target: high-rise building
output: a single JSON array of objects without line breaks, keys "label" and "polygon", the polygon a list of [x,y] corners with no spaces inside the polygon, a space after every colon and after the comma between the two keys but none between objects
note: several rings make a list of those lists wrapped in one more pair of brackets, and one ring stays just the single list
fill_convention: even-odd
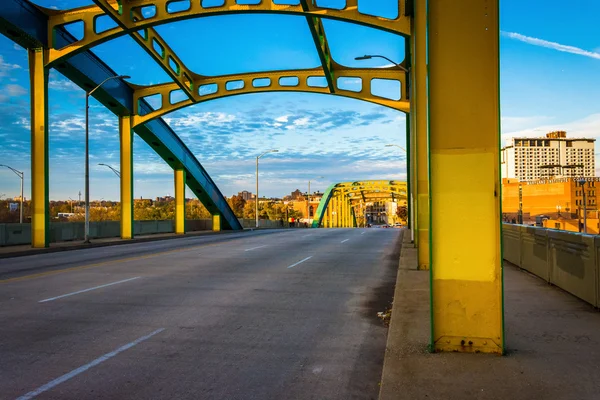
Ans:
[{"label": "high-rise building", "polygon": [[248,191],[244,190],[245,191],[240,192],[239,191],[237,196],[242,198],[242,199],[246,201],[255,199],[255,195],[252,193]]},{"label": "high-rise building", "polygon": [[567,138],[565,131],[548,132],[545,137],[535,138],[512,138],[512,144],[502,149],[502,178],[515,179],[521,181],[533,181],[541,179],[551,179],[567,177],[595,177],[595,139],[577,138]]}]

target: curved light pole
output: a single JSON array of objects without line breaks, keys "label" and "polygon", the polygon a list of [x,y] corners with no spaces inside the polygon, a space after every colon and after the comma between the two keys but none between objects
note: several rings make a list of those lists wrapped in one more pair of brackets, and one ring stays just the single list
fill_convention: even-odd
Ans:
[{"label": "curved light pole", "polygon": [[116,176],[120,178],[120,172],[111,166],[107,164],[101,163],[97,164],[100,166],[104,166],[110,169]]},{"label": "curved light pole", "polygon": [[259,228],[259,213],[258,215],[259,209],[258,205],[259,201],[259,172],[258,167],[260,158],[269,153],[276,153],[280,151],[276,149],[272,149],[267,151],[266,151],[256,157],[256,191],[255,212],[255,222],[256,228]]},{"label": "curved light pole", "polygon": [[0,163],[0,167],[5,167],[9,169],[19,177],[21,181],[20,196],[20,222],[22,225],[23,221],[23,196],[24,176],[24,172],[20,171],[17,170],[7,165],[1,164]]},{"label": "curved light pole", "polygon": [[[309,180],[308,183],[307,202],[307,219],[311,220],[310,219],[310,202],[311,184],[311,180]],[[313,180],[324,179],[324,176],[320,176],[316,178],[313,178]]]},{"label": "curved light pole", "polygon": [[372,59],[373,58],[381,58],[386,60],[393,64],[400,69],[409,74],[409,70],[400,64],[383,55],[365,55],[363,56],[355,57],[355,60],[359,61]]},{"label": "curved light pole", "polygon": [[85,224],[84,243],[90,243],[89,236],[89,187],[89,97],[104,84],[110,80],[117,79],[129,79],[132,77],[125,75],[120,75],[116,76],[112,76],[107,78],[89,92],[86,92],[85,103]]}]

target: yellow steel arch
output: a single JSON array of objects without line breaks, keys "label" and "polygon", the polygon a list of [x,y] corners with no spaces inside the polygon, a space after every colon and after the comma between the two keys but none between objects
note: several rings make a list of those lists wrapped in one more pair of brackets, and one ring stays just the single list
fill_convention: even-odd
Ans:
[{"label": "yellow steel arch", "polygon": [[[354,23],[376,28],[408,37],[411,32],[411,19],[407,12],[405,0],[398,0],[398,14],[396,18],[385,18],[371,15],[361,12],[358,6],[358,0],[346,0],[346,6],[340,9],[329,8],[320,6],[313,1],[301,1],[295,5],[276,4],[274,0],[262,0],[257,4],[238,4],[233,0],[223,0],[223,4],[218,6],[202,6],[202,0],[94,0],[94,5],[65,10],[54,10],[40,7],[49,17],[48,32],[51,39],[55,30],[65,25],[80,22],[84,24],[84,35],[80,40],[62,49],[55,49],[50,44],[49,63],[55,62],[63,57],[71,56],[78,52],[126,34],[164,24],[194,18],[233,14],[250,14],[263,13],[295,15],[301,15],[311,18],[325,18]],[[119,20],[119,26],[100,31],[97,25],[100,18],[107,15]],[[184,7],[170,12],[169,5],[178,3]]]},{"label": "yellow steel arch", "polygon": [[325,192],[318,207],[315,220],[313,220],[312,227],[351,227],[356,226],[356,215],[354,210],[359,204],[364,205],[369,202],[387,199],[394,199],[399,201],[406,205],[408,196],[407,189],[407,182],[390,180],[372,180],[366,181],[343,182],[331,185]]},{"label": "yellow steel arch", "polygon": [[[406,73],[398,68],[379,69],[381,68],[363,69],[342,68],[336,64],[336,71],[335,92],[331,93],[327,86],[311,84],[311,78],[324,78],[324,73],[322,68],[237,74],[213,77],[198,76],[192,85],[197,88],[194,92],[193,99],[184,99],[177,102],[173,95],[180,89],[177,83],[170,83],[148,86],[134,86],[134,95],[133,126],[137,126],[174,111],[201,102],[242,94],[268,92],[281,92],[285,91],[330,94],[362,100],[391,108],[406,113],[410,112],[410,104],[407,98],[406,83]],[[400,91],[397,95],[398,100],[381,97],[372,94],[371,85],[373,79],[395,80],[400,83]],[[160,96],[160,105],[153,112],[140,116],[138,104],[140,100],[156,95]],[[340,90],[340,78],[353,80],[355,85],[360,87],[360,91]]]}]

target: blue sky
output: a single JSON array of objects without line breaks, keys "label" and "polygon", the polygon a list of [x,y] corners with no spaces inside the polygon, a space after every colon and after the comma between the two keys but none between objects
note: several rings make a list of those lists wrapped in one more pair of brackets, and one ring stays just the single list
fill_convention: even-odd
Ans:
[{"label": "blue sky", "polygon": [[[237,96],[203,103],[169,114],[165,118],[206,168],[224,194],[228,196],[242,190],[254,190],[254,158],[265,149],[276,148],[281,151],[261,159],[261,195],[282,196],[298,188],[305,190],[309,179],[326,176],[310,185],[313,190],[322,190],[331,182],[362,179],[406,179],[405,157],[399,149],[383,147],[388,143],[405,144],[405,116],[399,112],[371,104],[341,97],[298,93],[274,93]],[[539,135],[551,130],[564,129],[572,136],[600,137],[600,27],[595,20],[600,13],[600,3],[590,0],[581,0],[567,6],[557,0],[533,1],[501,0],[501,106],[503,139],[515,135]],[[319,62],[305,19],[297,16],[239,15],[197,19],[159,26],[158,31],[194,72],[206,75],[285,69],[317,67]],[[55,199],[75,198],[83,188],[84,91],[53,71],[50,80],[50,198]],[[26,52],[4,37],[0,37],[0,161],[26,172],[25,196],[29,198],[30,186],[29,89]],[[353,57],[367,53],[382,54],[401,62],[404,52],[403,41],[400,37],[373,29],[335,21],[324,21],[334,60],[346,66],[380,66],[379,61],[357,62]],[[100,162],[119,167],[117,118],[92,100],[91,115],[91,198],[119,199],[118,179],[108,170],[95,165]],[[132,39],[124,37],[96,47],[92,50],[119,74],[132,75],[131,83],[150,84],[168,82],[168,77]],[[145,198],[173,194],[172,170],[139,139],[134,142],[134,196]],[[359,0],[359,7],[369,12],[394,16],[393,1]],[[0,169],[0,195],[15,196],[19,189],[18,179],[8,170]],[[69,8],[90,4],[92,0],[35,0],[37,4],[47,7]],[[322,0],[320,4],[340,4],[339,0]]]}]

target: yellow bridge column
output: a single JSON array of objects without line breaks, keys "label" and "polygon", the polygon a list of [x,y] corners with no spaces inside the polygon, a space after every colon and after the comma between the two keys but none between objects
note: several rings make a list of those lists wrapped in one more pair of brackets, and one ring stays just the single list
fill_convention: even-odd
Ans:
[{"label": "yellow bridge column", "polygon": [[344,228],[347,228],[349,224],[348,223],[348,204],[347,200],[345,196],[342,196],[342,200],[341,198],[342,204],[342,216],[343,220],[342,224]]},{"label": "yellow bridge column", "polygon": [[177,169],[174,171],[175,193],[175,233],[181,235],[185,234],[185,221],[186,217],[185,212],[185,195],[186,177],[185,170],[181,169]]},{"label": "yellow bridge column", "polygon": [[342,227],[342,217],[341,196],[338,196],[336,199],[336,227],[338,228]]},{"label": "yellow bridge column", "polygon": [[417,233],[418,219],[417,188],[417,150],[416,127],[416,120],[415,89],[416,85],[415,80],[415,73],[412,71],[414,63],[414,50],[415,46],[414,23],[413,23],[409,46],[411,66],[411,73],[409,74],[410,90],[410,112],[407,116],[410,141],[408,150],[410,153],[410,165],[409,174],[407,178],[410,182],[410,196],[408,200],[411,204],[409,219],[411,219],[410,230],[411,228],[411,239],[415,247],[418,247],[418,237]]},{"label": "yellow bridge column", "polygon": [[31,195],[31,243],[33,248],[43,248],[49,246],[49,177],[48,154],[48,70],[44,66],[44,49],[30,49],[28,52],[30,77],[31,109],[31,173],[32,186]]},{"label": "yellow bridge column", "polygon": [[[503,297],[500,210],[499,149],[499,0],[464,0],[459,3],[446,0],[428,0],[429,131],[431,182],[431,215],[432,345],[436,351],[484,352],[502,353],[504,348],[503,321]],[[470,222],[457,223],[456,215],[472,215]]]},{"label": "yellow bridge column", "polygon": [[133,179],[133,132],[131,128],[131,116],[121,116],[119,119],[120,143],[120,189],[121,211],[121,239],[132,239],[134,235],[133,229],[134,221]]},{"label": "yellow bridge column", "polygon": [[213,224],[213,231],[217,232],[221,231],[221,216],[220,214],[216,214],[212,216]]},{"label": "yellow bridge column", "polygon": [[414,40],[412,73],[414,85],[413,89],[414,123],[416,158],[416,185],[415,189],[417,206],[416,238],[418,259],[418,269],[428,270],[430,266],[430,239],[429,234],[430,212],[429,185],[429,156],[428,123],[427,109],[428,105],[427,94],[427,60],[426,56],[427,46],[426,36],[427,24],[427,0],[414,0],[413,35]]},{"label": "yellow bridge column", "polygon": [[330,200],[327,211],[328,215],[328,218],[329,228],[333,228],[333,202],[334,201]]}]

